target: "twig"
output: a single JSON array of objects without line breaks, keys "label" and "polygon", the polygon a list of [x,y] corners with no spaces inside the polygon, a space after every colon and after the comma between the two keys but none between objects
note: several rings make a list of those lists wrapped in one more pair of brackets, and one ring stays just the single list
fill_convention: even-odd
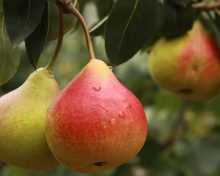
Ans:
[{"label": "twig", "polygon": [[62,45],[64,33],[64,19],[63,10],[61,6],[57,3],[57,2],[56,0],[57,7],[58,5],[59,13],[60,21],[59,36],[56,47],[54,54],[49,64],[46,68],[48,70],[52,71],[57,58]]},{"label": "twig", "polygon": [[220,1],[214,1],[216,2],[211,2],[209,3],[205,2],[201,2],[193,4],[192,7],[196,9],[203,10],[212,10],[218,8],[220,8]]},{"label": "twig", "polygon": [[90,59],[94,59],[95,57],[92,43],[88,28],[87,27],[87,26],[84,19],[80,13],[77,9],[70,1],[66,0],[56,0],[60,5],[61,7],[62,5],[63,11],[63,12],[68,13],[70,13],[77,17],[83,28],[86,39],[87,47],[89,51],[89,55]]}]

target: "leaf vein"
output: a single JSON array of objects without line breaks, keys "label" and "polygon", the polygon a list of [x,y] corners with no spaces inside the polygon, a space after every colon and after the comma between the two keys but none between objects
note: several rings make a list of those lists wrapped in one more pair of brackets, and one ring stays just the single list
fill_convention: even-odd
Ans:
[{"label": "leaf vein", "polygon": [[119,54],[119,52],[122,46],[123,40],[124,39],[126,34],[128,30],[127,31],[129,24],[130,26],[130,23],[132,20],[134,14],[137,8],[138,4],[140,1],[141,0],[136,0],[134,6],[133,10],[132,10],[131,14],[128,19],[128,21],[126,25],[122,34],[122,35],[119,45],[118,49],[116,55],[117,53],[117,57],[115,58],[118,58]]}]

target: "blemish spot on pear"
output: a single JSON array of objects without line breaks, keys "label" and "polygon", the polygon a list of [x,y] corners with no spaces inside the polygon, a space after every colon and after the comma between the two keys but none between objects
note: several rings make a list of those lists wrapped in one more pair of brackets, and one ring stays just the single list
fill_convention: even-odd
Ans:
[{"label": "blemish spot on pear", "polygon": [[102,167],[102,166],[106,165],[106,162],[97,162],[92,165],[94,165],[98,167]]},{"label": "blemish spot on pear", "polygon": [[192,67],[195,72],[197,72],[199,69],[199,65],[195,63],[194,63]]},{"label": "blemish spot on pear", "polygon": [[180,90],[179,91],[180,94],[184,94],[189,95],[193,93],[193,90],[189,88],[185,88]]},{"label": "blemish spot on pear", "polygon": [[132,107],[133,106],[129,104],[128,103],[127,108],[131,109]]}]

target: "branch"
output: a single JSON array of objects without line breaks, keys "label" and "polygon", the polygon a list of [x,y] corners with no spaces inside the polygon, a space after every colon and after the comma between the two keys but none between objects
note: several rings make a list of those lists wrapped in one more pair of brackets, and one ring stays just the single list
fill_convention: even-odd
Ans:
[{"label": "branch", "polygon": [[220,1],[217,1],[213,2],[209,2],[211,3],[204,2],[196,3],[192,5],[193,8],[201,10],[212,10],[218,8],[220,8]]},{"label": "branch", "polygon": [[59,36],[56,47],[54,54],[50,62],[46,68],[48,70],[52,71],[55,63],[57,59],[59,52],[62,46],[63,39],[64,33],[64,19],[63,10],[61,6],[60,8],[59,2],[58,4],[56,0],[56,4],[59,10],[59,19],[60,17],[59,22],[60,22],[59,27]]},{"label": "branch", "polygon": [[83,28],[86,39],[87,47],[89,51],[89,55],[90,59],[94,59],[95,57],[92,43],[88,28],[87,27],[87,26],[84,19],[80,13],[77,9],[71,2],[70,0],[56,0],[56,2],[60,4],[60,5],[63,9],[63,12],[67,14],[70,13],[74,15],[76,17],[77,17]]}]

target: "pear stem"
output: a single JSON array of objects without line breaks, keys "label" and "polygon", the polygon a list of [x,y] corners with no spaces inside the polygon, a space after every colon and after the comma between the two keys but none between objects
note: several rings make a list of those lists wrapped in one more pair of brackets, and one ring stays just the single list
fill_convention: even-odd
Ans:
[{"label": "pear stem", "polygon": [[209,3],[205,2],[201,2],[193,4],[192,7],[196,9],[203,10],[212,10],[218,8],[220,8],[220,1],[214,1],[216,2],[211,2]]},{"label": "pear stem", "polygon": [[58,56],[60,50],[62,45],[64,33],[64,17],[63,10],[59,3],[56,1],[55,1],[57,6],[59,10],[59,17],[60,21],[59,30],[59,35],[55,51],[53,56],[50,62],[46,68],[48,70],[52,72],[53,72],[53,69]]},{"label": "pear stem", "polygon": [[68,0],[57,0],[60,4],[61,6],[62,4],[63,11],[66,13],[70,13],[74,15],[76,17],[77,17],[83,28],[86,40],[86,42],[89,53],[90,60],[93,59],[95,59],[95,56],[93,46],[89,32],[88,28],[87,27],[86,23],[82,15],[81,14],[73,4]]}]

